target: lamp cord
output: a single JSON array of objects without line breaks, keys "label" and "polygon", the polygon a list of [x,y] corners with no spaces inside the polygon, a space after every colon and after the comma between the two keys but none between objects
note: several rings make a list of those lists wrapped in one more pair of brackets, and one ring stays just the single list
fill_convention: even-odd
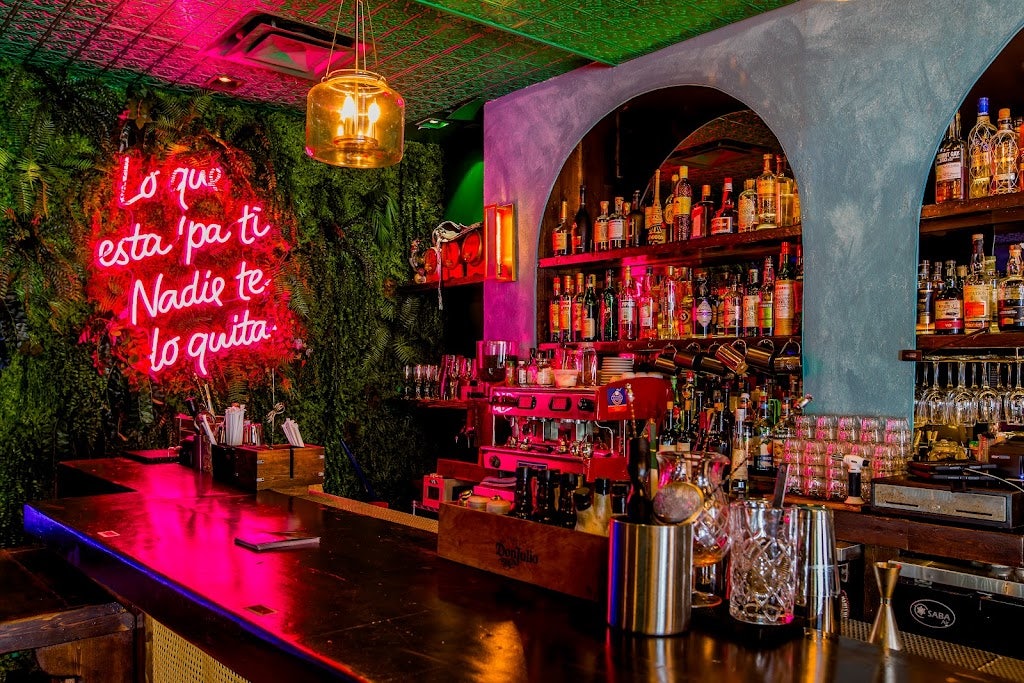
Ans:
[{"label": "lamp cord", "polygon": [[[326,71],[322,81],[326,81],[331,75],[331,68],[333,64],[333,55],[335,48],[342,15],[344,0],[340,0],[339,4],[334,31],[330,48],[328,62]],[[358,58],[358,44],[356,47],[356,53]]]}]

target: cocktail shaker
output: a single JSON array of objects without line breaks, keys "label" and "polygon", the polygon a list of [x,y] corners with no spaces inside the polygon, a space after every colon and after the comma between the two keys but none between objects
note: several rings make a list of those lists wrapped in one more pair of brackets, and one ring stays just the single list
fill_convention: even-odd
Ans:
[{"label": "cocktail shaker", "polygon": [[833,514],[830,509],[819,505],[796,505],[798,536],[798,567],[796,599],[796,612],[805,619],[805,634],[819,638],[833,638],[839,635],[839,603],[840,593]]}]

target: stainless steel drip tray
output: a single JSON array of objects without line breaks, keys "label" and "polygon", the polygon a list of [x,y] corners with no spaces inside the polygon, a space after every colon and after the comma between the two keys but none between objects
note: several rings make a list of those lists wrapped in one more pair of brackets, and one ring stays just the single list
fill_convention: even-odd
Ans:
[{"label": "stainless steel drip tray", "polygon": [[989,594],[1024,599],[1024,583],[995,577],[960,566],[947,564],[938,561],[916,558],[899,558],[902,567],[900,573],[901,578],[924,581],[939,585],[955,587]]}]

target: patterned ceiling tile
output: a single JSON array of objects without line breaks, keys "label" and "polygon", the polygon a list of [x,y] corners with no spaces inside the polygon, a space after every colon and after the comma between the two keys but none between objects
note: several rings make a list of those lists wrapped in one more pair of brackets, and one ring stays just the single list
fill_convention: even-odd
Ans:
[{"label": "patterned ceiling tile", "polygon": [[762,0],[756,4],[747,0],[675,0],[623,2],[616,0],[589,0],[586,4],[572,0],[418,0],[426,5],[556,46],[596,61],[614,64],[723,26],[790,3],[795,0]]},{"label": "patterned ceiling tile", "polygon": [[[406,100],[409,121],[449,113],[467,102],[490,99],[581,66],[594,59],[611,63],[787,3],[791,0],[749,0],[666,0],[656,5],[649,0],[599,0],[583,3],[560,0],[382,0],[370,3],[370,24],[377,49],[368,66],[381,72]],[[105,71],[108,77],[127,84],[170,84],[192,88],[202,88],[213,76],[227,74],[242,80],[235,97],[301,108],[313,81],[293,75],[272,71],[256,63],[222,60],[211,48],[227,30],[252,11],[268,12],[333,33],[341,9],[340,33],[352,35],[352,3],[341,0],[69,0],[0,0],[0,56],[50,68],[84,61]]]}]

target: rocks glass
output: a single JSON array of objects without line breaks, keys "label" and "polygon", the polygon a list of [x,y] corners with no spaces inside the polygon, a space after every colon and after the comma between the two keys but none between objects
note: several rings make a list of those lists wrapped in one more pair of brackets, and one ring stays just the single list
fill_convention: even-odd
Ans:
[{"label": "rocks glass", "polygon": [[732,617],[740,621],[761,625],[783,625],[793,620],[797,577],[797,515],[793,508],[773,508],[768,501],[737,501],[730,506],[729,517],[731,543],[729,612]]}]

